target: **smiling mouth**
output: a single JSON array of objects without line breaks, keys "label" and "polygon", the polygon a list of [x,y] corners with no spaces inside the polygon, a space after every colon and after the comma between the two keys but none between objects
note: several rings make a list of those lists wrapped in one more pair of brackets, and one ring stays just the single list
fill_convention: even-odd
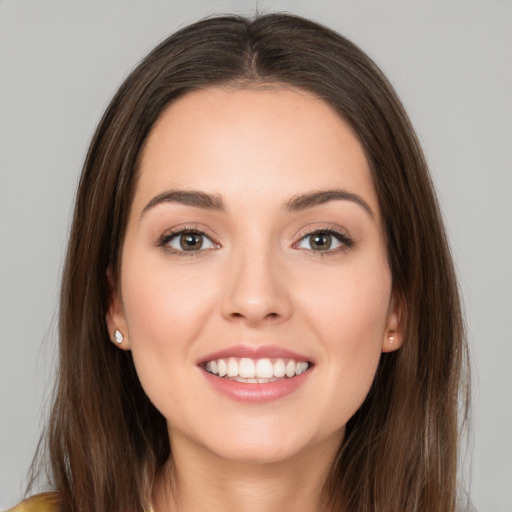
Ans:
[{"label": "smiling mouth", "polygon": [[202,365],[206,372],[221,378],[243,383],[268,383],[291,378],[300,375],[305,372],[311,367],[311,363],[306,361],[298,361],[288,358],[262,358],[258,359],[229,357],[231,358],[221,358],[209,361]]}]

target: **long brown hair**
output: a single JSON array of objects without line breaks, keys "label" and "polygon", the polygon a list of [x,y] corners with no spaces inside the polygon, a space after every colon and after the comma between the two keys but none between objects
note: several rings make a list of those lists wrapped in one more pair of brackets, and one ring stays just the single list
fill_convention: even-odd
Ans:
[{"label": "long brown hair", "polygon": [[438,206],[422,151],[403,107],[384,75],[360,49],[338,34],[311,21],[285,14],[271,14],[249,19],[233,16],[209,18],[184,28],[160,44],[134,70],[119,89],[100,122],[87,155],[79,186],[63,277],[60,302],[60,357],[57,387],[46,437],[52,486],[59,490],[64,511],[74,512],[141,511],[147,504],[153,476],[172,457],[165,420],[144,394],[136,374],[130,352],[117,350],[109,340],[105,319],[109,297],[108,267],[116,274],[130,205],[136,184],[138,156],[148,133],[168,103],[192,90],[218,85],[288,84],[311,92],[325,101],[349,123],[360,140],[370,164],[382,214],[395,294],[402,302],[405,313],[405,342],[399,351],[383,354],[372,389],[363,405],[347,425],[345,438],[325,487],[334,510],[450,512],[455,509],[459,422],[458,403],[467,387],[461,377],[467,360],[465,340],[456,279]]}]

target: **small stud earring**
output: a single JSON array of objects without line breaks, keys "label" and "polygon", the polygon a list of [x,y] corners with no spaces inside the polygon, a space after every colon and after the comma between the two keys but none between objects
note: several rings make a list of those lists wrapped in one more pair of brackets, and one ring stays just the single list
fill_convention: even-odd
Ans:
[{"label": "small stud earring", "polygon": [[388,339],[390,344],[393,344],[394,342],[394,336],[389,336]]},{"label": "small stud earring", "polygon": [[122,334],[119,330],[116,330],[114,334],[114,339],[118,344],[122,344],[124,338]]}]

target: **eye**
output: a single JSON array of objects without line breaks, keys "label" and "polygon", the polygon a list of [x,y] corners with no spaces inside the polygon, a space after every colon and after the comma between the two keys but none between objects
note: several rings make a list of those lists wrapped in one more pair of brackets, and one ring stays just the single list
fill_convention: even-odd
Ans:
[{"label": "eye", "polygon": [[317,230],[301,238],[294,246],[294,248],[304,249],[319,252],[335,252],[343,249],[352,247],[354,243],[352,239],[345,234],[331,229],[324,229],[320,230]]},{"label": "eye", "polygon": [[159,241],[159,246],[160,246],[174,253],[193,253],[198,251],[219,248],[218,244],[214,243],[206,234],[198,230],[186,229],[165,234]]}]

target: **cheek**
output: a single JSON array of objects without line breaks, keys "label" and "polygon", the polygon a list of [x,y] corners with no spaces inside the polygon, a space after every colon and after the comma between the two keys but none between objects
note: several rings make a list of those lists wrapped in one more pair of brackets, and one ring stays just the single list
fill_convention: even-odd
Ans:
[{"label": "cheek", "polygon": [[312,312],[311,318],[316,318],[318,327],[326,332],[326,337],[333,340],[341,338],[355,342],[375,341],[375,335],[379,335],[379,343],[383,342],[380,335],[384,332],[388,317],[391,293],[391,277],[389,269],[382,259],[368,257],[369,261],[364,260],[331,272],[317,273],[303,282],[302,303],[307,304],[306,309]]},{"label": "cheek", "polygon": [[326,392],[331,398],[328,403],[337,404],[338,417],[346,422],[357,410],[365,399],[373,382],[382,351],[382,344],[386,333],[391,291],[391,277],[388,269],[380,265],[371,266],[364,272],[339,273],[337,279],[325,280],[325,293],[311,295],[308,301],[308,317],[322,343],[324,367],[329,384],[326,388]]},{"label": "cheek", "polygon": [[[126,258],[126,271],[122,276],[123,303],[130,345],[134,363],[141,385],[155,407],[168,418],[172,418],[175,411],[180,410],[182,398],[186,396],[193,401],[200,398],[192,396],[194,391],[186,387],[191,378],[187,371],[194,363],[191,348],[199,336],[210,306],[214,302],[212,288],[203,276],[191,277],[194,273],[186,273],[163,262],[150,259],[145,263],[143,257],[138,258],[135,254],[133,258]],[[127,271],[136,268],[136,272]]]},{"label": "cheek", "polygon": [[[175,266],[166,265],[166,261],[160,262],[149,259],[146,265],[143,258],[126,258],[126,268],[137,268],[137,272],[124,274],[122,283],[123,303],[131,349],[138,376],[147,394],[158,408],[161,403],[169,403],[178,400],[181,395],[179,388],[181,382],[187,381],[183,376],[184,369],[194,363],[191,348],[199,336],[215,296],[214,291],[203,275],[184,272]],[[135,266],[133,260],[137,262]]]},{"label": "cheek", "polygon": [[[139,344],[145,344],[162,345],[161,349],[168,349],[170,340],[180,343],[194,338],[194,330],[200,326],[199,321],[212,301],[213,289],[204,278],[203,272],[183,272],[179,267],[168,265],[164,258],[162,262],[151,258],[145,266],[138,259],[137,274],[127,274],[122,283],[124,308],[129,330],[131,342],[134,349]],[[131,264],[128,259],[127,267]]]}]

